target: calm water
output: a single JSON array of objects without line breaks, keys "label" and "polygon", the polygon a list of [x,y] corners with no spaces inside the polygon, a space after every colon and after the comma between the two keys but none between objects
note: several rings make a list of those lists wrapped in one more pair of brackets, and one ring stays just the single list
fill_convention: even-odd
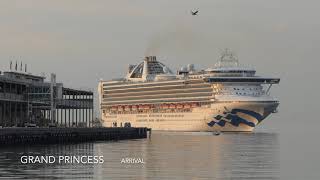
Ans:
[{"label": "calm water", "polygon": [[[131,179],[236,179],[279,179],[280,168],[279,167],[279,139],[278,134],[268,133],[256,133],[224,134],[219,136],[215,136],[210,133],[179,133],[153,132],[151,138],[140,140],[136,140],[113,142],[102,142],[64,145],[57,145],[35,146],[30,147],[0,148],[0,178],[7,179],[11,178],[24,179]],[[104,163],[95,165],[75,164],[31,164],[25,165],[20,163],[20,157],[25,154],[36,156],[52,155],[56,156],[71,155],[93,155],[104,156]],[[144,160],[145,164],[129,164],[121,163],[122,158],[140,158]]]}]

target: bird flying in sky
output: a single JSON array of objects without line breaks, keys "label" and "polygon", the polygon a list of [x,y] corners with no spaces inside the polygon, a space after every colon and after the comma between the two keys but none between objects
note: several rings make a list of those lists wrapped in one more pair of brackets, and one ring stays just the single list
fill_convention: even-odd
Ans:
[{"label": "bird flying in sky", "polygon": [[191,11],[191,13],[193,16],[198,15],[196,14],[200,11],[196,10],[198,11]]}]

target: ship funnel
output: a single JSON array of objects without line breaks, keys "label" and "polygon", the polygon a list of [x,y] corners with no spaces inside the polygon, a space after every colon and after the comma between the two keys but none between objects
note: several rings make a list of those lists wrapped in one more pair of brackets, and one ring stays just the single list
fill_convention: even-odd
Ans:
[{"label": "ship funnel", "polygon": [[148,62],[152,61],[156,61],[156,56],[146,56],[145,59],[145,61],[149,61]]}]

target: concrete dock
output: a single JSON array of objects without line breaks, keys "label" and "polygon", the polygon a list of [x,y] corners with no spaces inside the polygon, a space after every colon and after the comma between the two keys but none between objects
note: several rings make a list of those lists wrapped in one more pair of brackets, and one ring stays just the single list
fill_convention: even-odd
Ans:
[{"label": "concrete dock", "polygon": [[134,139],[138,139],[147,138],[147,128],[55,128],[29,128],[0,128],[0,145],[13,145],[36,144],[44,144],[67,143],[72,143],[92,141],[110,141],[117,140]]}]

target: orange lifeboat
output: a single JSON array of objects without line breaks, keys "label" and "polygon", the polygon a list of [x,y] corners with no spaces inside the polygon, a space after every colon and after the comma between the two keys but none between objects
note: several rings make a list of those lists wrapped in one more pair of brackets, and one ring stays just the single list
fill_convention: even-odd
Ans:
[{"label": "orange lifeboat", "polygon": [[130,106],[125,106],[125,111],[130,111]]},{"label": "orange lifeboat", "polygon": [[171,109],[175,109],[177,107],[173,104],[172,104],[168,107]]},{"label": "orange lifeboat", "polygon": [[139,110],[143,110],[144,106],[143,105],[139,105],[138,108]]},{"label": "orange lifeboat", "polygon": [[162,106],[163,109],[168,109],[169,107],[169,105],[165,104],[163,105]]},{"label": "orange lifeboat", "polygon": [[183,105],[182,104],[178,104],[177,107],[178,109],[182,109],[183,107]]},{"label": "orange lifeboat", "polygon": [[144,105],[143,108],[145,110],[149,110],[150,108],[150,106],[148,105]]},{"label": "orange lifeboat", "polygon": [[113,106],[111,109],[111,111],[117,111],[117,107]]},{"label": "orange lifeboat", "polygon": [[188,109],[192,107],[191,106],[190,104],[184,104],[184,108]]},{"label": "orange lifeboat", "polygon": [[132,108],[133,111],[137,110],[139,108],[137,106],[133,105]]},{"label": "orange lifeboat", "polygon": [[118,106],[118,111],[123,111],[124,110],[122,106]]},{"label": "orange lifeboat", "polygon": [[193,108],[198,107],[198,104],[196,103],[192,103],[191,106]]}]

